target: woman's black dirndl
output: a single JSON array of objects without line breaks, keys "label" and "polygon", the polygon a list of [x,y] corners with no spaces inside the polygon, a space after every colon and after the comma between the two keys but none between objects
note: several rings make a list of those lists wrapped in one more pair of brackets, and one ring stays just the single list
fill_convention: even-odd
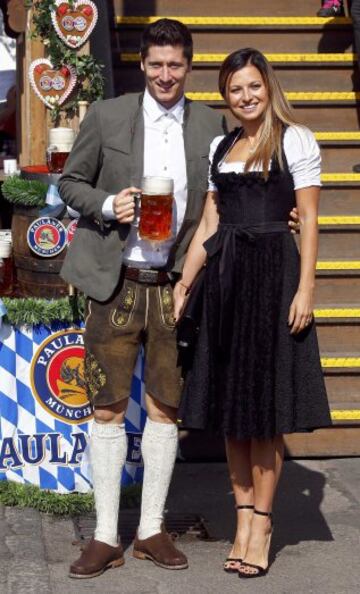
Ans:
[{"label": "woman's black dirndl", "polygon": [[282,170],[274,157],[267,181],[260,172],[234,173],[220,173],[217,166],[239,133],[238,128],[221,141],[215,153],[212,168],[212,178],[218,189],[219,226],[217,231],[204,245],[207,252],[207,262],[204,276],[203,307],[199,331],[190,366],[187,360],[184,388],[179,417],[184,428],[209,429],[216,433],[241,439],[255,438],[264,439],[287,433],[307,431],[332,425],[320,362],[315,324],[313,323],[298,335],[291,335],[288,323],[289,308],[297,290],[300,271],[300,257],[293,237],[288,228],[289,213],[295,205],[294,182],[288,169],[284,150]]}]

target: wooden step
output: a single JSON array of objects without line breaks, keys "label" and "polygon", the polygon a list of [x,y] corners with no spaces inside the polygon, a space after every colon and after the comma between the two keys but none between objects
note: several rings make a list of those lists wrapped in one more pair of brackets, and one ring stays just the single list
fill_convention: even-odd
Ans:
[{"label": "wooden step", "polygon": [[122,25],[138,27],[143,27],[160,19],[166,16],[180,21],[191,28],[208,28],[213,27],[231,29],[235,28],[238,30],[252,28],[268,28],[272,30],[286,28],[306,30],[310,29],[323,30],[329,28],[337,29],[351,26],[352,22],[349,17],[324,18],[313,16],[299,16],[295,15],[289,16],[258,16],[258,12],[256,16],[234,16],[232,11],[229,16],[220,16],[210,15],[206,16],[190,15],[185,16],[182,6],[182,13],[179,15],[170,14],[146,15],[142,14],[137,16],[116,14],[115,19],[115,25],[119,26]]},{"label": "wooden step", "polygon": [[[309,104],[299,103],[293,103],[295,115],[298,121],[313,130],[319,130],[320,126],[323,131],[333,132],[337,131],[340,126],[342,131],[351,131],[357,128],[358,124],[358,115],[356,105],[338,103],[334,105],[314,103],[307,102]],[[227,118],[230,126],[238,125],[234,117],[230,113],[228,109],[223,108],[218,111],[225,114]]]},{"label": "wooden step", "polygon": [[[321,54],[311,53],[271,53],[266,55],[276,71],[282,86],[289,91],[297,91],[300,81],[303,89],[309,89],[313,91],[327,91],[334,88],[349,92],[353,91],[354,85],[353,81],[355,54],[350,53],[327,53]],[[224,53],[194,53],[193,68],[189,81],[189,90],[195,89],[199,92],[205,92],[211,89],[217,90],[218,84],[218,73],[221,64],[228,54]],[[139,51],[131,53],[117,52],[113,55],[113,64],[125,74],[127,79],[127,84],[134,88],[143,80],[139,71]]]},{"label": "wooden step", "polygon": [[350,267],[356,265],[360,265],[360,234],[359,229],[339,230],[334,227],[334,230],[324,229],[320,227],[318,258],[318,266],[325,265],[324,261],[331,262],[333,260],[339,262],[346,262],[346,265]]},{"label": "wooden step", "polygon": [[[327,98],[327,93],[334,89],[341,89],[342,93],[347,94],[346,98],[338,97],[343,104],[344,100],[348,101],[352,106],[355,102],[355,97],[353,94],[354,83],[353,78],[354,68],[350,66],[347,68],[338,68],[322,66],[316,68],[286,67],[275,67],[275,71],[278,78],[283,89],[287,90],[288,99],[293,103],[305,102],[307,104],[310,100],[313,102],[322,102],[333,103],[338,100],[337,95]],[[198,92],[206,92],[210,90],[218,91],[218,79],[219,67],[215,68],[194,68],[187,82],[187,88],[191,93],[194,88]],[[326,93],[317,97],[313,97],[315,93]],[[125,71],[131,75],[129,68]],[[302,90],[301,96],[298,89]],[[303,96],[304,91],[307,95]]]},{"label": "wooden step", "polygon": [[[314,311],[317,327],[320,351],[327,354],[325,356],[340,357],[352,351],[360,352],[360,308],[356,307],[350,308],[339,307],[335,308],[316,308]],[[360,369],[359,371],[359,399],[360,397]],[[360,298],[358,304],[360,306]]]},{"label": "wooden step", "polygon": [[329,401],[333,407],[339,410],[360,408],[360,373],[346,374],[339,373],[337,374],[331,373],[324,376]]},{"label": "wooden step", "polygon": [[314,132],[316,138],[321,146],[347,146],[358,145],[360,142],[360,131],[338,131],[330,132],[322,131]]},{"label": "wooden step", "polygon": [[360,147],[355,145],[351,146],[343,144],[323,145],[321,143],[322,167],[323,172],[329,173],[333,171],[340,171],[346,173],[353,173],[352,169],[353,165],[360,162]]},{"label": "wooden step", "polygon": [[[314,92],[326,92],[334,89],[340,89],[344,92],[351,93],[354,87],[354,84],[352,75],[354,70],[350,63],[347,68],[339,68],[320,65],[312,68],[302,68],[299,64],[296,68],[294,64],[281,67],[275,66],[275,70],[282,86],[290,92],[297,92],[300,85],[303,90],[309,89],[313,95]],[[218,74],[220,65],[213,64],[212,66],[195,67],[192,72],[187,81],[187,90],[192,94],[194,89],[198,93],[205,93],[209,103],[214,103],[221,96],[214,96],[207,91],[217,91],[218,87]],[[120,82],[122,77],[126,79],[123,82],[126,86],[127,91],[140,89],[143,84],[143,75],[140,70],[138,62],[128,62],[124,63],[114,60],[113,64],[117,65],[117,77]],[[192,95],[192,98],[196,97],[196,95]]]},{"label": "wooden step", "polygon": [[[347,352],[352,350],[356,350],[360,352],[360,294],[357,295],[358,299],[354,307],[334,306],[319,305],[315,308],[314,313],[317,325],[321,350],[328,353],[334,353]],[[335,289],[334,293],[338,298],[338,294]],[[359,385],[359,398],[360,396],[360,383]]]},{"label": "wooden step", "polygon": [[360,355],[353,354],[349,354],[341,356],[335,356],[331,353],[323,353],[321,357],[321,362],[323,370],[325,374],[337,373],[360,374]]},{"label": "wooden step", "polygon": [[354,422],[359,423],[360,419],[360,405],[355,404],[356,408],[353,408],[355,403],[347,403],[346,408],[339,408],[339,403],[330,403],[331,415],[332,420],[335,425],[342,424],[354,424]]},{"label": "wooden step", "polygon": [[[192,28],[192,33],[194,44],[194,51],[199,54],[213,52],[230,53],[241,47],[254,47],[265,53],[287,53],[291,51],[299,53],[342,53],[351,49],[353,41],[351,26],[331,27],[305,27],[299,28],[283,26],[273,28],[249,25],[240,27],[241,36],[237,27],[221,27],[213,26]],[[117,30],[111,31],[112,39],[111,47],[118,52],[130,53],[139,51],[140,39],[143,26],[132,26],[120,25]],[[120,59],[117,53],[116,62]]]},{"label": "wooden step", "polygon": [[326,260],[318,260],[316,267],[317,273],[324,275],[347,275],[350,273],[358,275],[360,274],[360,261],[353,259],[345,260],[341,261],[333,259],[334,260]]},{"label": "wooden step", "polygon": [[344,186],[355,187],[359,186],[360,182],[360,174],[356,173],[347,173],[334,172],[330,173],[321,173],[321,179],[322,183],[328,187]]},{"label": "wooden step", "polygon": [[360,286],[360,271],[344,271],[340,274],[335,270],[331,272],[329,271],[318,270],[317,273],[315,291],[315,303],[320,307],[324,307],[327,305],[332,305],[334,302],[339,303],[344,307],[348,306],[351,307],[355,304],[359,304]]},{"label": "wooden step", "polygon": [[[292,104],[305,105],[311,105],[318,104],[322,106],[325,104],[330,105],[356,105],[356,103],[360,101],[360,92],[348,91],[289,91],[291,92],[286,91],[285,94],[287,98]],[[215,105],[225,103],[220,93],[216,91],[206,91],[202,92],[194,91],[190,91],[186,93],[188,99],[204,102],[210,105]]]},{"label": "wooden step", "polygon": [[349,320],[342,323],[335,322],[331,323],[322,323],[317,326],[320,351],[339,356],[345,355],[350,351],[355,351],[360,353],[360,319],[355,323]]},{"label": "wooden step", "polygon": [[[355,130],[358,126],[358,113],[355,93],[351,92],[347,93],[336,92],[330,93],[312,93],[308,92],[302,93],[295,93],[287,94],[294,109],[295,116],[298,121],[313,130],[319,130],[319,126],[323,131],[336,132],[340,125],[343,132]],[[224,102],[219,100],[220,96],[218,93],[189,93],[188,96],[200,100],[213,107],[221,114],[225,115],[230,129],[239,124],[226,106]],[[207,101],[209,97],[214,99]]]},{"label": "wooden step", "polygon": [[[274,66],[291,66],[298,69],[307,67],[312,68],[316,66],[335,66],[339,68],[347,68],[357,62],[357,55],[351,52],[343,53],[325,53],[321,54],[317,53],[266,53],[265,55],[269,62]],[[213,66],[218,68],[229,54],[225,53],[195,53],[193,57],[193,67],[197,68]],[[130,53],[120,52],[119,59],[122,64],[139,64],[140,57],[138,52]],[[118,56],[117,52],[114,57]]]},{"label": "wooden step", "polygon": [[[309,434],[305,433],[293,434],[285,437],[286,455],[291,457],[324,456],[356,456],[360,455],[360,427],[339,426],[332,428],[319,430]],[[355,424],[360,421],[354,421]]]},{"label": "wooden step", "polygon": [[[331,323],[342,324],[347,324],[350,322],[354,322],[360,325],[360,307],[343,307],[339,306],[325,307],[320,307],[320,306],[314,309],[314,314],[317,324],[327,324]],[[360,303],[360,294],[359,296],[359,305]]]},{"label": "wooden step", "polygon": [[318,221],[319,227],[321,232],[328,231],[360,231],[360,216],[353,216],[319,216]]},{"label": "wooden step", "polygon": [[360,192],[351,187],[334,187],[324,184],[321,190],[320,208],[319,212],[321,216],[325,217],[328,216],[360,216]]},{"label": "wooden step", "polygon": [[176,12],[181,13],[181,16],[176,16],[172,18],[180,18],[202,14],[217,18],[221,11],[222,18],[239,14],[239,15],[272,16],[310,16],[315,14],[319,7],[320,3],[313,0],[302,0],[302,2],[284,2],[284,0],[272,0],[270,4],[268,0],[259,0],[252,5],[245,0],[228,0],[222,4],[220,11],[218,2],[210,0],[182,0],[181,4],[176,5],[173,0],[138,0],[130,2],[128,0],[113,0],[112,3],[116,15],[130,15],[137,16],[152,15],[156,14],[169,17]]}]

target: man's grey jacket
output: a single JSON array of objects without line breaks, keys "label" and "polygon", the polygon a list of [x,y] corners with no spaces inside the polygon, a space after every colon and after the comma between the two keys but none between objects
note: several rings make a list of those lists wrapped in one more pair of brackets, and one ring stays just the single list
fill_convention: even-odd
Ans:
[{"label": "man's grey jacket", "polygon": [[[122,257],[131,225],[103,220],[102,207],[107,197],[133,185],[140,187],[143,171],[144,125],[142,104],[143,94],[132,94],[92,104],[83,122],[59,183],[60,194],[65,203],[81,213],[77,230],[69,247],[61,272],[61,276],[89,296],[99,301],[106,301],[112,294],[119,280]],[[188,198],[184,220],[170,252],[166,267],[168,271],[181,272],[186,252],[201,217],[207,185],[209,145],[214,137],[224,133],[225,123],[214,110],[186,99],[184,115],[184,138],[187,175]]]}]

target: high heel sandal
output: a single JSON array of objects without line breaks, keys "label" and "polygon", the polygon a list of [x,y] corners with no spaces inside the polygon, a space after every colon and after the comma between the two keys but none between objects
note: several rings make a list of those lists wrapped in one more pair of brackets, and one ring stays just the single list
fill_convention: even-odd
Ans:
[{"label": "high heel sandal", "polygon": [[[227,557],[224,563],[224,567],[223,568],[225,572],[230,573],[238,573],[238,569],[234,567],[226,567],[227,562],[228,563],[237,563],[241,564],[243,559],[239,558]],[[236,510],[241,509],[249,509],[253,510],[255,506],[251,505],[237,505],[235,506]]]},{"label": "high heel sandal", "polygon": [[[265,569],[261,566],[243,561],[238,572],[239,577],[243,579],[248,579],[265,576],[268,572],[269,568],[269,564]],[[273,530],[273,520],[271,512],[264,512],[254,509],[254,514],[265,516],[269,517],[271,522],[271,529],[268,535],[268,553],[270,548],[270,543]],[[241,571],[241,568],[251,568],[256,570],[256,572],[251,572],[247,573]]]}]

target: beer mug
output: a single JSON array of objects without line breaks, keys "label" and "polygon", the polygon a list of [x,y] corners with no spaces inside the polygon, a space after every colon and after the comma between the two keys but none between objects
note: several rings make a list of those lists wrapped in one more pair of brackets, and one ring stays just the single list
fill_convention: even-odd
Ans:
[{"label": "beer mug", "polygon": [[75,131],[70,128],[61,127],[57,128],[49,129],[49,145],[46,152],[47,164],[48,168],[51,173],[62,173],[67,158],[72,148],[75,137]]},{"label": "beer mug", "polygon": [[140,238],[150,241],[163,241],[169,239],[172,234],[172,228],[173,196],[174,183],[171,178],[161,177],[143,177],[141,184],[142,191],[140,197],[140,207],[139,234]]}]

